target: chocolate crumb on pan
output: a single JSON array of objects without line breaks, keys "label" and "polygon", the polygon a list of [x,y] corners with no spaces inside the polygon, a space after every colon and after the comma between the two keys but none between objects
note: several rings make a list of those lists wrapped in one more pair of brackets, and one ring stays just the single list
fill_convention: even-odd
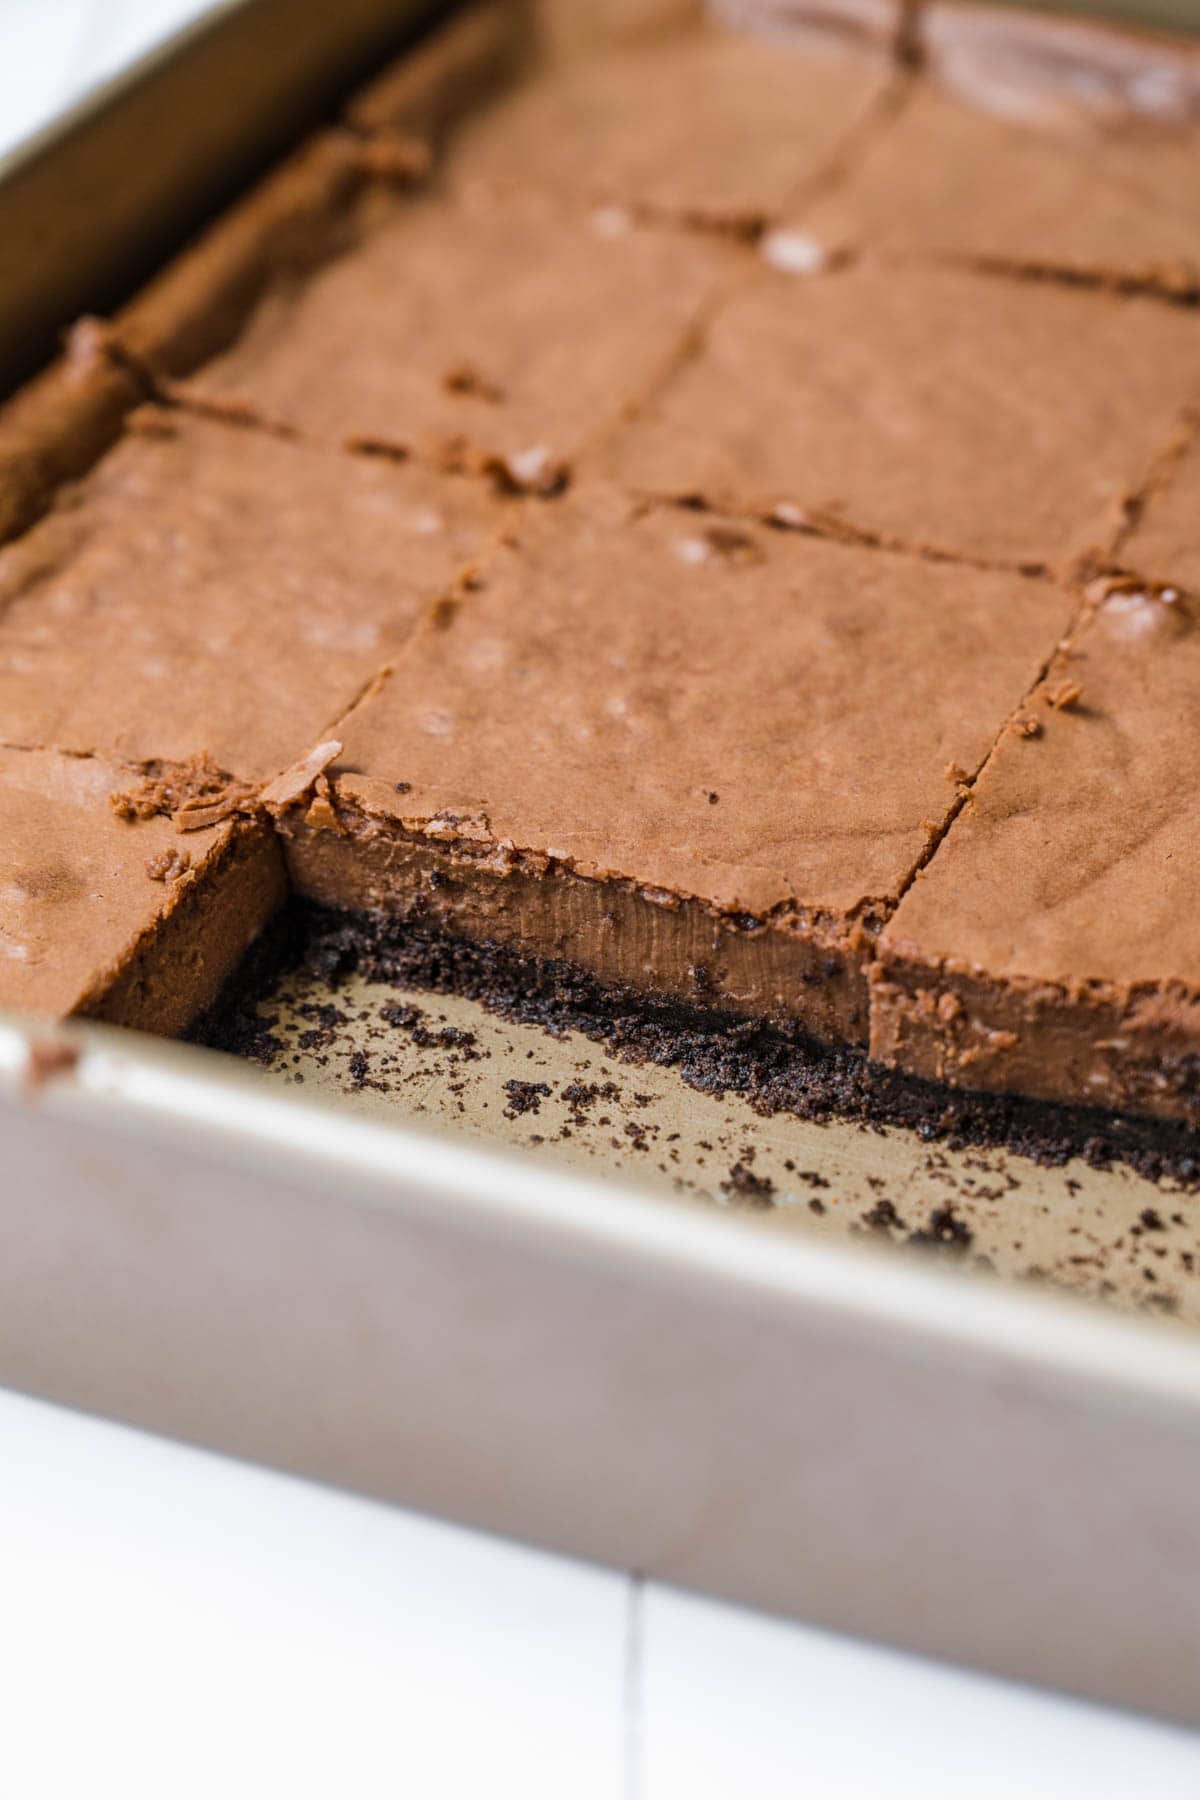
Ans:
[{"label": "chocolate crumb on pan", "polygon": [[542,1099],[550,1097],[551,1089],[548,1083],[511,1078],[505,1081],[504,1086],[508,1097],[507,1116],[515,1117],[529,1113],[537,1114],[540,1110]]},{"label": "chocolate crumb on pan", "polygon": [[761,1114],[787,1113],[814,1122],[844,1121],[869,1129],[904,1127],[926,1142],[951,1148],[1007,1149],[1045,1166],[1060,1166],[1075,1157],[1101,1170],[1122,1163],[1149,1180],[1169,1179],[1188,1188],[1200,1188],[1200,1145],[1186,1126],[1001,1094],[956,1090],[874,1065],[860,1049],[819,1045],[798,1030],[627,990],[606,988],[563,964],[416,928],[386,914],[338,913],[293,900],[248,956],[212,1011],[192,1029],[195,1040],[269,1063],[277,1041],[258,1007],[267,1007],[285,971],[298,969],[329,983],[354,971],[374,981],[477,999],[504,1019],[541,1026],[556,1036],[576,1030],[626,1060],[672,1067],[693,1087],[708,1094],[739,1093]]},{"label": "chocolate crumb on pan", "polygon": [[973,1240],[973,1233],[950,1205],[935,1208],[931,1213],[927,1225],[910,1234],[908,1242],[915,1245],[923,1245],[959,1253],[965,1252]]},{"label": "chocolate crumb on pan", "polygon": [[768,1177],[755,1175],[743,1160],[732,1165],[726,1180],[721,1185],[721,1193],[728,1200],[755,1207],[768,1207],[775,1196],[775,1183]]}]

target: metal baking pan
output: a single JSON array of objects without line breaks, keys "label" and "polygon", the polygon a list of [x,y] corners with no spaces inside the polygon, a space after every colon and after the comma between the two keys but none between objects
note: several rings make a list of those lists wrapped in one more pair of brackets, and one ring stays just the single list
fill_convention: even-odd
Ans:
[{"label": "metal baking pan", "polygon": [[[765,1607],[1200,1724],[1200,1280],[1190,1202],[1119,1171],[1039,1170],[1015,1157],[953,1155],[904,1135],[757,1117],[742,1101],[695,1094],[669,1072],[616,1063],[592,1043],[501,1023],[467,1002],[416,995],[426,1027],[404,1031],[381,1012],[397,995],[360,984],[339,991],[344,1031],[314,1045],[310,992],[297,976],[276,1001],[276,1065],[265,1074],[210,1052],[95,1027],[0,1019],[0,1381],[242,1455]],[[240,89],[271,129],[221,144],[181,123],[162,159],[174,182],[119,220],[130,273],[197,221],[198,211],[332,98],[313,71],[333,59],[343,80],[411,24],[413,9],[358,0],[339,9],[339,32],[315,4],[311,61],[274,95]],[[8,165],[0,182],[0,242],[9,250],[35,208],[74,207],[93,129],[134,156],[133,120],[157,86],[180,117],[213,95],[213,52],[258,63],[277,0],[240,0]],[[58,230],[47,232],[43,288],[27,276],[6,317],[47,327],[119,281],[95,234],[66,259]],[[959,1225],[948,1248],[901,1252],[867,1229],[883,1198],[918,1237],[950,1206]],[[514,1108],[509,1080],[537,1083],[535,1106]]]}]

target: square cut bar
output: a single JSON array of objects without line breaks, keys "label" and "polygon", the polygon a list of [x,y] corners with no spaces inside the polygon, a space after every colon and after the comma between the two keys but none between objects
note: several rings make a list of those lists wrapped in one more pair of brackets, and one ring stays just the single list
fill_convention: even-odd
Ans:
[{"label": "square cut bar", "polygon": [[437,930],[567,964],[613,987],[794,1021],[822,1039],[866,1041],[866,979],[873,932],[952,809],[963,773],[976,768],[1062,628],[1067,598],[1047,584],[1003,572],[963,570],[665,507],[636,516],[625,498],[601,488],[524,510],[518,529],[467,591],[427,621],[391,674],[341,726],[344,752],[333,772],[333,804],[286,813],[282,825],[291,878],[301,893],[337,908],[395,913]]},{"label": "square cut bar", "polygon": [[548,487],[592,438],[606,431],[671,368],[702,305],[729,273],[732,250],[709,237],[628,227],[628,221],[570,213],[538,193],[495,195],[477,188],[455,200],[434,196],[390,201],[362,242],[303,281],[283,283],[267,293],[228,352],[197,372],[189,391],[230,401],[332,443],[361,440],[420,452],[456,466],[499,466],[514,486]]},{"label": "square cut bar", "polygon": [[[1144,287],[1185,298],[1200,293],[1200,68],[1198,64],[1196,113],[1180,118],[1159,119],[1137,114],[1092,126],[1080,99],[1079,119],[1040,124],[996,115],[931,84],[921,84],[890,130],[875,137],[845,183],[802,215],[798,226],[827,257],[865,247],[877,252],[974,261],[1019,272],[1056,274],[1114,287]],[[1164,83],[1172,65],[1164,54]]]},{"label": "square cut bar", "polygon": [[1200,911],[1196,905],[1200,849],[1200,629],[1194,604],[1116,583],[1095,606],[1022,715],[1006,731],[961,815],[881,936],[872,996],[872,1054],[881,1061],[937,1080],[1200,1123]]},{"label": "square cut bar", "polygon": [[481,178],[495,183],[553,188],[583,204],[608,202],[700,223],[753,227],[776,215],[831,166],[861,126],[891,78],[886,62],[855,51],[804,49],[712,29],[587,59],[554,74],[541,74],[463,122],[447,161],[447,178],[453,182]]},{"label": "square cut bar", "polygon": [[1160,586],[1180,588],[1200,600],[1200,423],[1196,423],[1190,443],[1184,452],[1164,469],[1161,480],[1148,495],[1134,529],[1120,547],[1119,561],[1136,575]]},{"label": "square cut bar", "polygon": [[1189,397],[1200,394],[1200,331],[1192,313],[1155,302],[998,279],[955,269],[892,268],[871,262],[805,276],[765,269],[720,310],[700,351],[607,449],[604,468],[621,482],[653,494],[701,495],[718,506],[784,505],[799,516],[891,541],[1014,565],[1066,566],[1085,553],[1105,553]]},{"label": "square cut bar", "polygon": [[48,752],[0,750],[0,1005],[52,1016],[82,1015],[172,1036],[214,1001],[221,985],[284,897],[285,879],[277,842],[268,828],[239,819],[180,836],[165,816],[131,822],[115,812],[110,798],[130,786],[131,772],[100,761]]},{"label": "square cut bar", "polygon": [[419,614],[485,546],[504,510],[481,485],[419,467],[315,448],[174,411],[145,411],[125,438],[27,534],[0,550],[0,718],[7,741],[93,754],[128,762],[153,759],[182,762],[203,752],[246,781],[268,778],[310,748],[405,640]]}]

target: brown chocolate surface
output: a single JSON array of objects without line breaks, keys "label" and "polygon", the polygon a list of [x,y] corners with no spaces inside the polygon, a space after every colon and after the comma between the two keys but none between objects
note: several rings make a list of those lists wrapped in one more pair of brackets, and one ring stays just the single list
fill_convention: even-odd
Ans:
[{"label": "brown chocolate surface", "polygon": [[589,58],[611,48],[646,43],[703,24],[709,9],[706,0],[593,0],[583,8],[573,0],[535,0],[526,6],[527,30],[538,62],[547,69],[572,59]]},{"label": "brown chocolate surface", "polygon": [[957,803],[956,782],[978,766],[1069,613],[1069,599],[1049,585],[1010,574],[947,568],[669,507],[635,517],[620,494],[592,489],[550,507],[532,506],[471,588],[427,622],[389,677],[338,727],[345,749],[332,772],[336,810],[289,829],[291,868],[302,890],[329,904],[456,910],[465,936],[530,939],[598,974],[668,991],[720,993],[742,1007],[804,1018],[824,1035],[863,1035],[858,974],[864,934],[901,891]]},{"label": "brown chocolate surface", "polygon": [[482,486],[381,459],[351,457],[177,412],[148,412],[122,442],[28,534],[0,551],[0,719],[8,742],[98,754],[123,761],[184,760],[202,751],[245,780],[267,778],[317,741],[378,669],[401,647],[418,614],[484,546],[501,510]]},{"label": "brown chocolate surface", "polygon": [[110,801],[129,782],[129,771],[90,758],[35,751],[0,750],[0,1006],[56,1015],[82,1014],[149,1030],[176,1034],[215,999],[219,989],[284,895],[278,848],[265,828],[237,820],[180,836],[165,816],[133,821],[120,817]]},{"label": "brown chocolate surface", "polygon": [[1200,1122],[1200,921],[1194,901],[1200,852],[1200,709],[1200,634],[1194,604],[1143,589],[1103,585],[1087,617],[1017,721],[1004,733],[970,800],[927,871],[912,887],[880,938],[881,971],[872,996],[872,1049],[875,1056],[917,1073],[970,1086],[1009,1088],[1053,1099],[1075,1098]]},{"label": "brown chocolate surface", "polygon": [[915,92],[891,132],[875,138],[848,182],[804,215],[802,226],[828,254],[861,247],[903,255],[953,258],[1067,275],[1117,286],[1141,285],[1186,297],[1200,292],[1200,111],[1190,120],[1141,115],[1093,126],[1080,101],[1081,116],[1031,125],[989,112],[945,89],[926,84]]},{"label": "brown chocolate surface", "polygon": [[86,320],[72,332],[64,358],[0,409],[0,544],[25,529],[50,505],[58,486],[85,471],[119,433],[123,418],[141,396],[129,376],[106,360],[98,335]]},{"label": "brown chocolate surface", "polygon": [[1200,395],[1200,333],[1194,316],[1153,302],[996,279],[952,269],[890,267],[866,261],[850,268],[791,274],[767,266],[718,313],[699,352],[610,446],[609,472],[637,489],[747,503],[785,503],[807,517],[830,520],[902,542],[1006,563],[1060,566],[1112,543],[1128,499],[1139,491],[1188,398]]},{"label": "brown chocolate surface", "polygon": [[436,150],[461,118],[520,75],[537,49],[526,0],[464,0],[404,55],[387,66],[352,95],[343,115],[351,129],[367,137],[412,138]]},{"label": "brown chocolate surface", "polygon": [[378,172],[362,141],[346,131],[318,132],[218,220],[125,306],[113,322],[114,336],[134,362],[155,377],[183,375],[229,346],[263,296],[304,281],[326,262],[357,243],[373,213],[396,184]]},{"label": "brown chocolate surface", "polygon": [[566,211],[536,192],[501,196],[476,187],[453,201],[436,197],[397,201],[360,246],[301,283],[279,286],[263,301],[235,346],[200,372],[189,391],[238,398],[263,415],[333,442],[367,439],[474,466],[500,461],[517,485],[543,486],[670,369],[693,320],[727,274],[732,253],[721,243],[679,232],[636,228],[625,215]]},{"label": "brown chocolate surface", "polygon": [[713,32],[588,59],[553,80],[534,80],[464,123],[447,167],[449,178],[551,186],[577,199],[647,208],[661,214],[719,223],[756,222],[775,214],[826,169],[863,121],[889,79],[887,65],[861,55],[805,54],[783,43]]},{"label": "brown chocolate surface", "polygon": [[[359,915],[355,954],[438,978],[465,944],[491,986],[524,980],[630,1043],[782,1104],[909,1119],[976,1118],[972,1088],[1198,1122],[1200,957],[1190,902],[1200,850],[1196,627],[1200,319],[1196,289],[1197,58],[1176,44],[964,6],[898,7],[885,0],[722,0],[722,28],[678,28],[691,0],[590,10],[497,0],[363,96],[105,328],[84,328],[65,364],[0,419],[0,732],[14,872],[0,894],[12,1002],[182,1029],[279,899],[281,847],[300,895]],[[820,1074],[789,1059],[813,1034],[829,1044]],[[138,824],[107,806],[120,775]],[[157,399],[119,436],[138,393]]]}]

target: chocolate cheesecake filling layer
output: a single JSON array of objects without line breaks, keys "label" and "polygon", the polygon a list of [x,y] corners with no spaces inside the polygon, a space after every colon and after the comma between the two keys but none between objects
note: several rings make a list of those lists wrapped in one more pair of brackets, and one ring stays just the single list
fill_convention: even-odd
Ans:
[{"label": "chocolate cheesecake filling layer", "polygon": [[199,1013],[212,1006],[223,984],[286,896],[286,879],[277,841],[264,824],[238,818],[204,825],[183,835],[161,813],[133,819],[121,798],[131,772],[93,758],[35,750],[0,750],[0,995],[5,1005],[55,1016],[76,1015],[175,1036]]},{"label": "chocolate cheesecake filling layer", "polygon": [[85,998],[76,1010],[80,1015],[163,1036],[177,1037],[215,1004],[222,990],[287,897],[287,883],[278,846],[269,832],[240,820],[225,830],[219,848],[195,866],[168,911],[150,928],[137,937],[102,986]]},{"label": "chocolate cheesecake filling layer", "polygon": [[455,937],[573,966],[606,986],[661,998],[694,1000],[781,1022],[800,1021],[816,1039],[865,1045],[869,1033],[864,955],[867,927],[793,913],[765,920],[746,914],[723,914],[699,901],[617,880],[591,880],[560,866],[462,846],[446,847],[339,800],[335,827],[284,821],[280,835],[294,891],[332,910],[387,915]]}]

